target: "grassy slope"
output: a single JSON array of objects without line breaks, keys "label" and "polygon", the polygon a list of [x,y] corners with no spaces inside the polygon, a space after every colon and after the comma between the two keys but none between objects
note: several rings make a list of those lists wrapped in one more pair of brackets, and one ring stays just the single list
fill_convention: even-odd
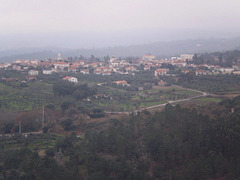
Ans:
[{"label": "grassy slope", "polygon": [[0,85],[0,99],[2,108],[11,110],[12,111],[26,111],[35,109],[47,104],[56,104],[58,103],[56,98],[54,97],[52,89],[52,85],[39,81],[35,81],[37,82],[32,82],[27,84],[27,87],[21,87],[17,82],[11,85],[12,84],[5,84],[1,82]]}]

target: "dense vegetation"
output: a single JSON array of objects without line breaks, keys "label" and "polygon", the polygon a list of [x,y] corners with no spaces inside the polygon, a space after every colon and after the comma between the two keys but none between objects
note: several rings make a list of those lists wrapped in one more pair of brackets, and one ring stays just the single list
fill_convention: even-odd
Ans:
[{"label": "dense vegetation", "polygon": [[201,90],[201,91],[205,91],[210,93],[219,94],[223,94],[232,93],[236,92],[239,93],[240,87],[240,76],[231,74],[227,75],[211,75],[197,76],[191,73],[187,73],[189,74],[182,74],[178,77],[163,77],[163,79],[170,83],[180,85],[184,87]]},{"label": "dense vegetation", "polygon": [[[120,119],[109,119],[103,122],[85,122],[79,127],[84,135],[76,137],[76,133],[65,137],[54,137],[50,134],[31,135],[27,138],[22,137],[2,138],[0,153],[1,166],[0,170],[2,178],[7,179],[19,178],[20,179],[132,179],[216,179],[220,178],[231,179],[235,179],[240,178],[240,96],[231,100],[227,99],[215,106],[207,107],[208,111],[204,112],[197,109],[189,109],[183,108],[178,105],[174,106],[167,104],[164,111],[150,114],[147,110],[136,116],[130,116]],[[34,146],[39,143],[39,138],[42,139],[41,143],[52,139],[50,145]],[[18,149],[12,147],[13,145],[18,146]],[[46,152],[41,154],[42,149]]]},{"label": "dense vegetation", "polygon": [[[194,64],[203,64],[205,63],[210,64],[219,65],[223,67],[232,67],[232,65],[237,64],[240,62],[240,52],[239,50],[235,50],[233,51],[218,52],[212,53],[203,53],[199,55],[195,55],[193,59]],[[216,62],[216,58],[218,59]]]},{"label": "dense vegetation", "polygon": [[81,100],[90,96],[91,96],[96,93],[96,89],[92,89],[87,86],[87,84],[79,85],[77,85],[68,81],[63,80],[59,80],[53,84],[53,92],[55,95],[62,96],[73,96],[75,99],[80,100]]}]

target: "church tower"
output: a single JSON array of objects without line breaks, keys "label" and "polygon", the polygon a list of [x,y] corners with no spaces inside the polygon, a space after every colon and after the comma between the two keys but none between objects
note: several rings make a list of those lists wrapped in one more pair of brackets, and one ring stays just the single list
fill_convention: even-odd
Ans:
[{"label": "church tower", "polygon": [[58,52],[57,59],[58,60],[62,60],[62,55],[59,53]]}]

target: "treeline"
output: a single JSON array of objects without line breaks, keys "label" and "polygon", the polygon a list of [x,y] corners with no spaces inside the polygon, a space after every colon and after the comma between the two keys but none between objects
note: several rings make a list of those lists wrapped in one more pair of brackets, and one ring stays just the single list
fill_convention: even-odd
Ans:
[{"label": "treeline", "polygon": [[93,88],[89,88],[87,84],[79,85],[77,85],[68,81],[64,80],[59,80],[53,84],[53,92],[55,95],[62,96],[73,96],[75,99],[80,100],[85,98],[89,96],[91,96],[96,93],[97,90]]},{"label": "treeline", "polygon": [[1,153],[1,162],[0,171],[3,178],[8,179],[15,177],[22,179],[100,179],[108,180],[117,179],[182,179],[239,179],[240,173],[240,96],[231,100],[225,100],[218,104],[214,110],[210,113],[211,117],[200,113],[197,109],[186,109],[178,105],[174,106],[167,104],[164,111],[151,114],[147,111],[144,111],[138,115],[134,116],[132,115],[121,120],[117,119],[110,119],[104,122],[92,122],[84,125],[84,136],[77,138],[75,134],[59,140],[53,147],[46,149],[46,153],[42,158],[32,150],[27,149],[7,151],[2,146]]},{"label": "treeline", "polygon": [[218,52],[212,53],[207,53],[198,55],[196,54],[194,55],[193,60],[194,64],[203,64],[205,63],[210,64],[219,65],[223,67],[233,67],[231,66],[240,62],[240,50],[235,50],[233,51]]}]

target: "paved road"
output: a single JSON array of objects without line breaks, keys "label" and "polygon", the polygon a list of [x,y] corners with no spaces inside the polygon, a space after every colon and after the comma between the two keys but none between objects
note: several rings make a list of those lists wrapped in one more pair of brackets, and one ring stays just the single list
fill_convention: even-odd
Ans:
[{"label": "paved road", "polygon": [[[199,98],[211,95],[213,94],[211,94],[197,90],[186,88],[180,87],[182,86],[176,86],[175,84],[175,87],[178,87],[183,89],[192,91],[197,92],[202,94],[197,96],[184,99],[176,100],[172,101],[168,101],[168,103],[161,104],[153,106],[143,108],[136,110],[133,111],[133,113],[137,114],[137,113],[142,111],[145,110],[152,109],[160,107],[164,107],[167,104],[171,104],[181,102],[188,101],[190,100]],[[104,113],[110,114],[114,114],[119,115],[123,114],[128,115],[132,113],[132,111],[128,112],[106,112]],[[36,132],[31,132],[25,133],[21,133],[21,135],[27,136],[31,134],[41,134],[42,132],[43,131],[40,131]],[[0,137],[11,137],[18,134],[18,133],[14,134],[0,134]]]},{"label": "paved road", "polygon": [[[211,95],[213,94],[211,94],[197,90],[193,89],[186,88],[179,86],[175,85],[173,86],[177,87],[187,90],[197,92],[202,94],[200,95],[184,99],[176,100],[172,101],[168,101],[168,103],[161,104],[148,107],[143,108],[136,110],[133,111],[135,113],[142,112],[140,111],[152,109],[160,107],[164,107],[167,104],[171,104],[181,102],[187,101],[203,97]],[[131,112],[106,112],[104,113],[111,114],[125,114],[127,115],[132,113],[132,110]]]}]

